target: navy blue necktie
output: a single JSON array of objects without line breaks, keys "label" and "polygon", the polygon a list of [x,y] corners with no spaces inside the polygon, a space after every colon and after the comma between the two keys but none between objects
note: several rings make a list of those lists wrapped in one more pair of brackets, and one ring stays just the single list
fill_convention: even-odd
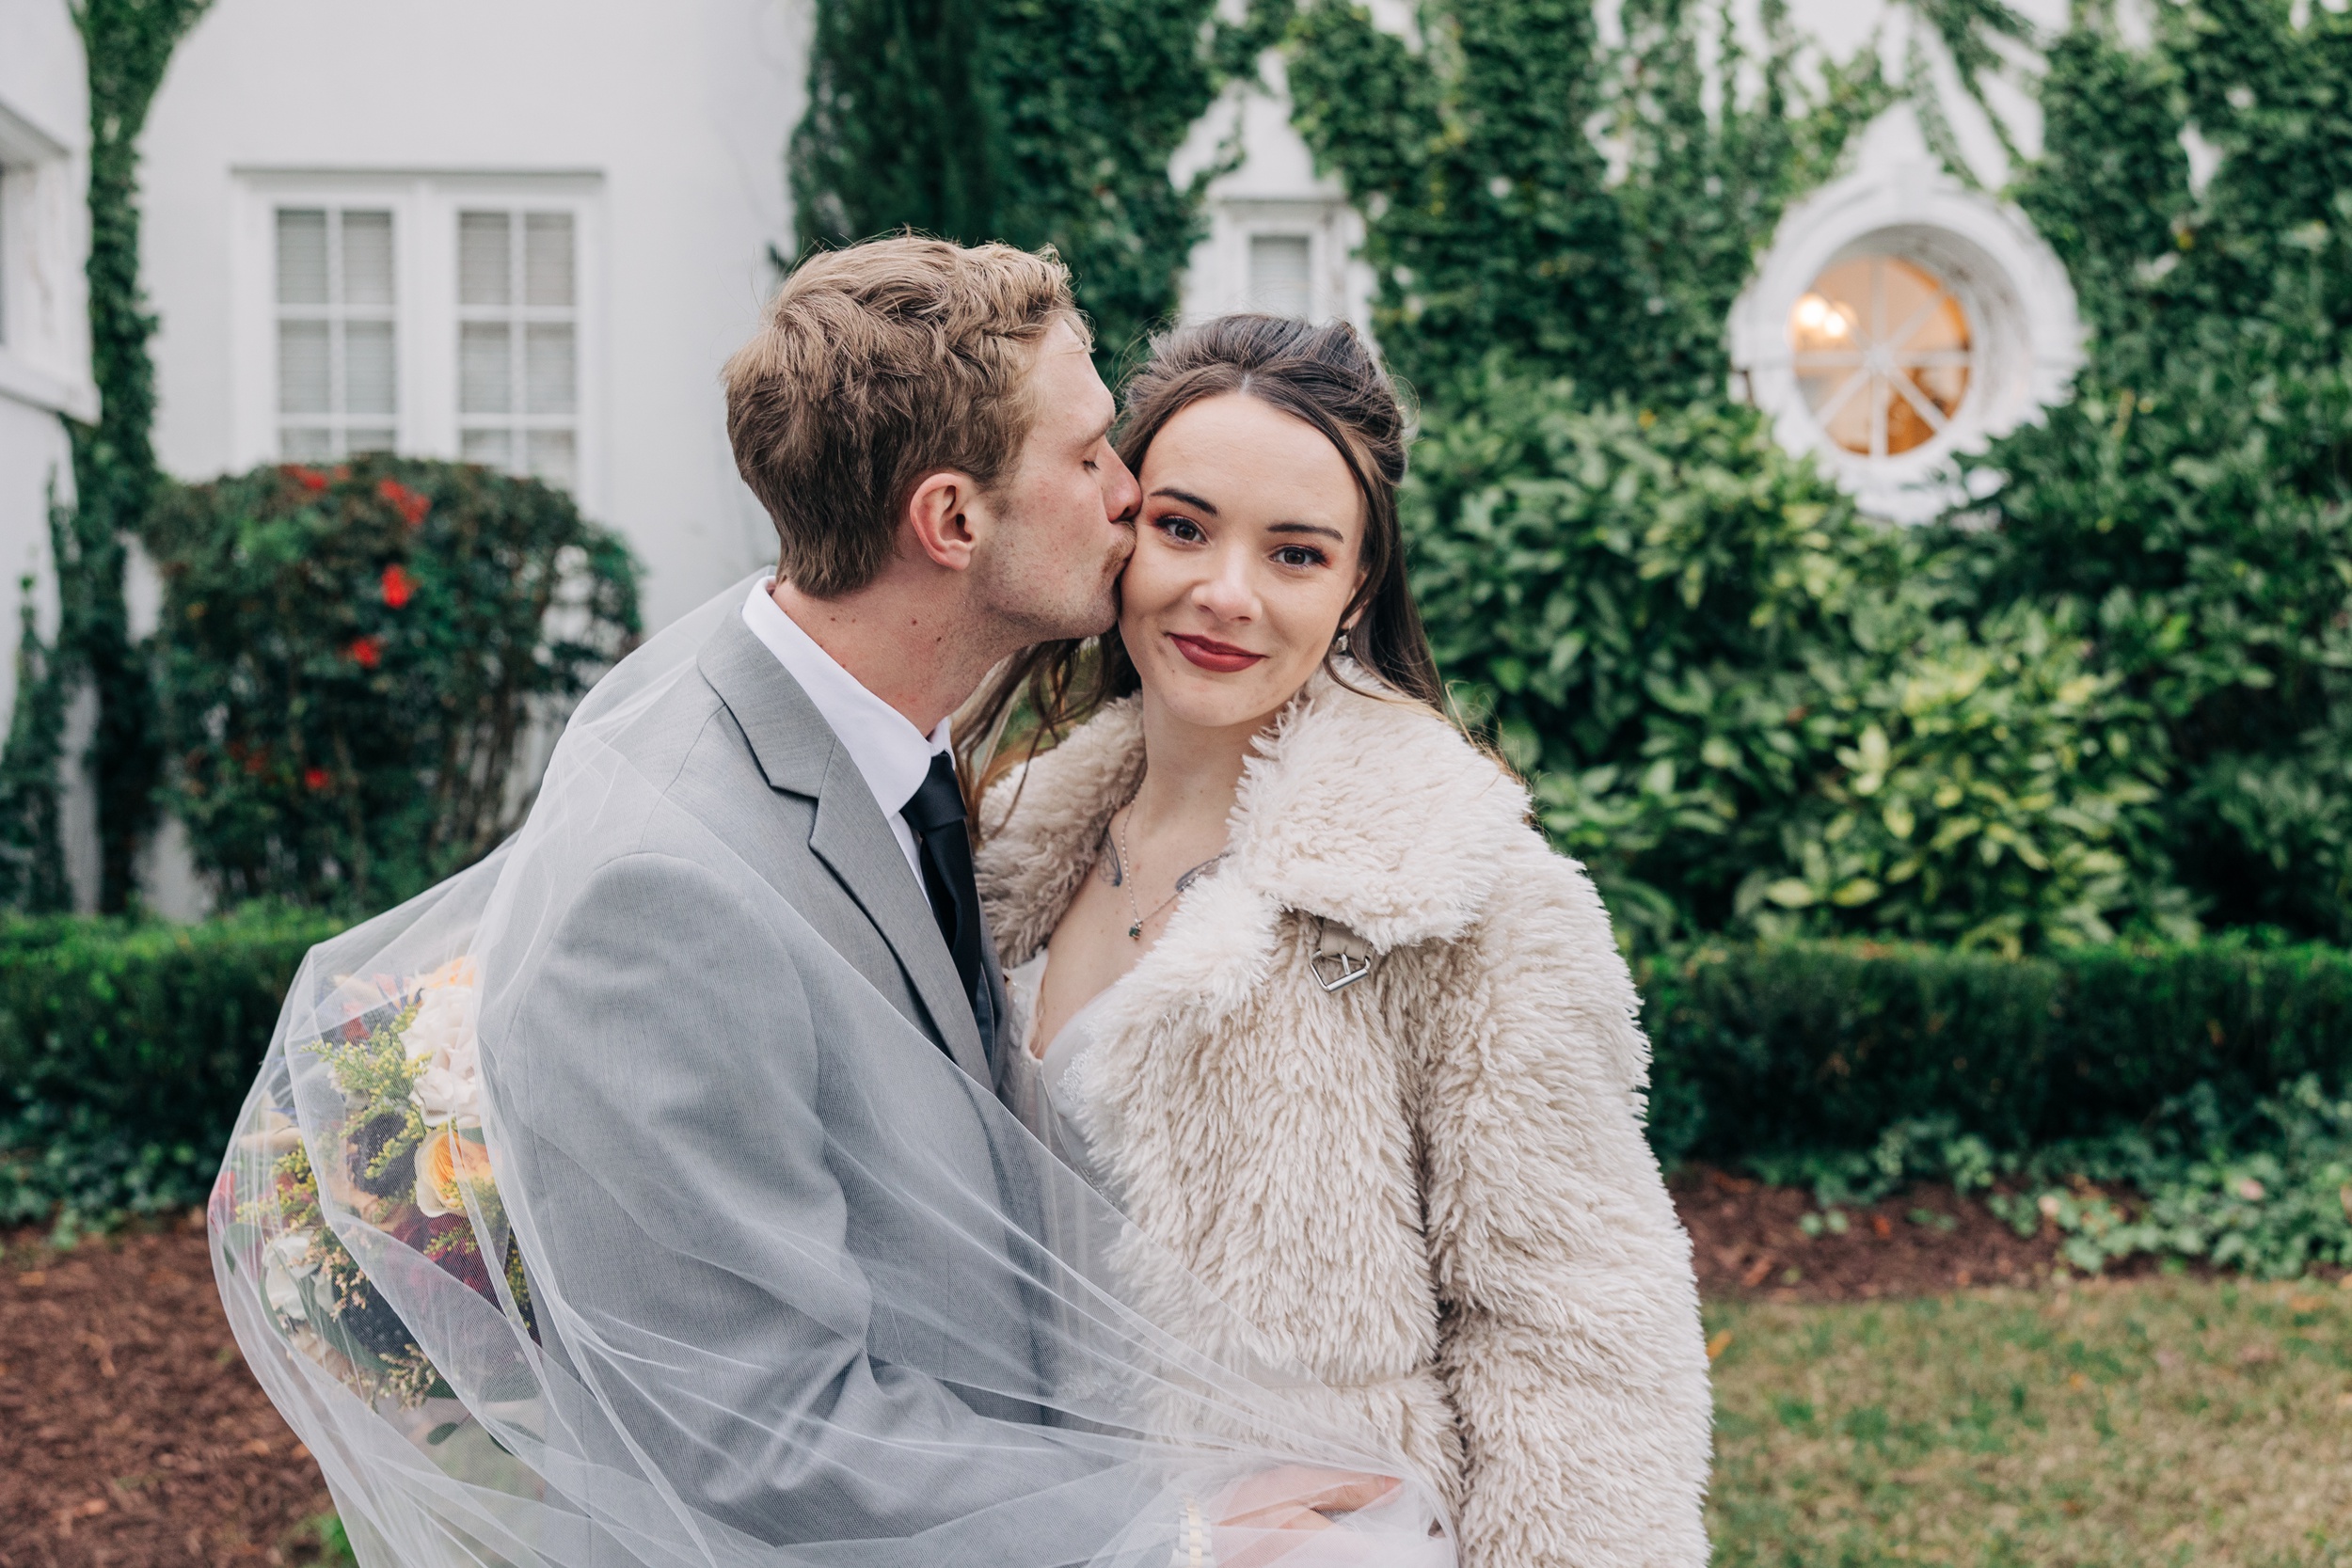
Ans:
[{"label": "navy blue necktie", "polygon": [[900,812],[918,838],[925,887],[939,928],[947,944],[973,1013],[984,1053],[993,1061],[994,1017],[983,962],[980,911],[963,802],[949,752],[942,752],[933,754],[927,778]]}]

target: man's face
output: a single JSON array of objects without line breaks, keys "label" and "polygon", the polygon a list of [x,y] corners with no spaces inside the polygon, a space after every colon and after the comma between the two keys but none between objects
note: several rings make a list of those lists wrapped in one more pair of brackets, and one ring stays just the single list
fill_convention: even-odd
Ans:
[{"label": "man's face", "polygon": [[985,500],[991,525],[984,546],[975,553],[973,591],[1022,643],[1095,635],[1109,629],[1116,618],[1116,582],[1134,544],[1133,518],[1140,498],[1136,479],[1110,446],[1108,436],[1116,406],[1076,332],[1058,323],[1041,342],[1027,383],[1034,421],[1012,473]]}]

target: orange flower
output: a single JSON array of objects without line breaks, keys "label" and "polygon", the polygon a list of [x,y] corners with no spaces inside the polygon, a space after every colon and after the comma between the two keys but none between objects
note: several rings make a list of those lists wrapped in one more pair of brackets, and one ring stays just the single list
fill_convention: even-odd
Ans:
[{"label": "orange flower", "polygon": [[296,465],[283,465],[280,470],[285,476],[294,480],[305,489],[314,493],[322,491],[327,486],[328,481],[326,476],[313,469]]},{"label": "orange flower", "polygon": [[481,1191],[492,1185],[491,1164],[485,1146],[459,1136],[455,1132],[444,1129],[428,1137],[417,1154],[418,1177],[416,1198],[419,1209],[430,1217],[464,1212],[463,1184]]},{"label": "orange flower", "polygon": [[381,591],[385,603],[395,610],[403,608],[413,598],[416,589],[415,579],[398,563],[386,565],[381,578]]},{"label": "orange flower", "polygon": [[383,641],[379,636],[370,635],[358,638],[348,645],[345,654],[349,659],[366,670],[375,670],[382,662]]}]

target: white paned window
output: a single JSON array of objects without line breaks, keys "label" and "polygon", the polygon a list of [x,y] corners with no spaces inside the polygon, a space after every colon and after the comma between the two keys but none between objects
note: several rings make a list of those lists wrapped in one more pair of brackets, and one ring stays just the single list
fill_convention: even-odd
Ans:
[{"label": "white paned window", "polygon": [[393,214],[381,209],[283,206],[275,211],[276,404],[278,453],[289,460],[315,460],[394,448],[399,416]]},{"label": "white paned window", "polygon": [[1253,309],[1268,314],[1309,319],[1313,313],[1313,298],[1311,237],[1304,234],[1258,233],[1250,236],[1248,249],[1248,289]]},{"label": "white paned window", "polygon": [[460,457],[567,488],[575,486],[579,457],[580,362],[575,216],[569,212],[468,209],[457,214],[457,408]]}]

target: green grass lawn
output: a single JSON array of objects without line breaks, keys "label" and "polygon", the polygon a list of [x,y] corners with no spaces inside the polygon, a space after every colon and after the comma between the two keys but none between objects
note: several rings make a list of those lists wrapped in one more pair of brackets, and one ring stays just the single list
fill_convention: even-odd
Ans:
[{"label": "green grass lawn", "polygon": [[1894,1562],[1982,1568],[2012,1564],[2352,1568],[2352,1289],[2167,1279],[2046,1291],[1994,1291],[1937,1299],[1851,1305],[1715,1304],[1707,1313],[1719,1407],[1710,1529],[1721,1568],[1836,1568]]}]

